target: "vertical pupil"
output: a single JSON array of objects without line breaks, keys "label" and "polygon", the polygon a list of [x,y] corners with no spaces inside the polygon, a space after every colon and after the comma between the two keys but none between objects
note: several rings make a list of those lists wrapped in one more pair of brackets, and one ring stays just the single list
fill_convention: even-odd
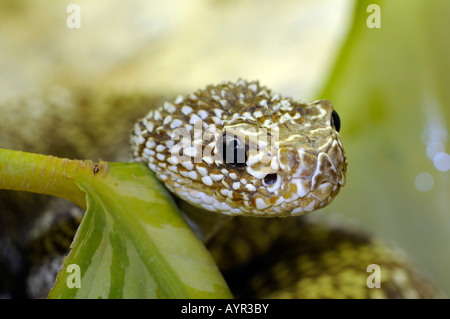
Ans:
[{"label": "vertical pupil", "polygon": [[239,155],[240,150],[237,140],[233,140],[234,159],[234,160],[235,163],[239,163],[239,157],[240,153]]},{"label": "vertical pupil", "polygon": [[246,165],[246,160],[245,147],[241,146],[236,136],[232,138],[229,138],[224,141],[223,150],[223,156],[225,163],[231,166],[236,167],[242,167]]}]

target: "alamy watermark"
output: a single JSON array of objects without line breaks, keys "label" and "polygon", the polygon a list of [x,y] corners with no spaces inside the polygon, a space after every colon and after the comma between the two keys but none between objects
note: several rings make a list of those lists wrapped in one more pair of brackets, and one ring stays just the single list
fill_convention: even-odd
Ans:
[{"label": "alamy watermark", "polygon": [[[66,284],[69,289],[76,288],[81,288],[81,270],[79,264],[69,264],[67,267],[66,272],[71,274],[67,275]],[[381,267],[377,264],[371,264],[366,267],[366,272],[371,274],[367,277],[366,284],[369,289],[377,288],[381,288]]]},{"label": "alamy watermark", "polygon": [[171,133],[171,140],[174,145],[170,146],[170,151],[171,157],[169,161],[175,164],[185,162],[201,163],[209,158],[212,161],[219,160],[231,165],[239,166],[246,163],[249,158],[256,159],[260,163],[267,164],[271,161],[272,154],[276,154],[276,148],[279,143],[279,131],[276,127],[269,130],[262,130],[248,125],[224,128],[226,129],[222,131],[213,125],[209,125],[207,130],[203,130],[203,121],[196,121],[193,125],[192,132],[184,127],[175,128]]},{"label": "alamy watermark", "polygon": [[81,9],[79,5],[75,4],[69,4],[66,9],[66,12],[69,13],[69,14],[66,20],[66,24],[67,28],[72,29],[77,29],[81,28]]},{"label": "alamy watermark", "polygon": [[366,21],[367,27],[371,29],[376,28],[381,28],[381,9],[379,5],[375,4],[371,4],[367,6],[367,8],[366,12],[371,13],[368,17]]},{"label": "alamy watermark", "polygon": [[371,289],[374,288],[381,288],[381,269],[379,265],[377,264],[371,264],[367,266],[366,271],[366,272],[371,273],[367,278],[366,283],[367,287]]},{"label": "alamy watermark", "polygon": [[80,266],[76,264],[69,264],[67,267],[66,272],[70,273],[67,278],[66,280],[66,284],[68,288],[72,289],[73,288],[81,288],[81,273]]}]

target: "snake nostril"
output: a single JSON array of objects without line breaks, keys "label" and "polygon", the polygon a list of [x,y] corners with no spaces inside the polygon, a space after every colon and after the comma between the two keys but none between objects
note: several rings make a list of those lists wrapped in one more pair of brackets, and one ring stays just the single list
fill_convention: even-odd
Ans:
[{"label": "snake nostril", "polygon": [[277,179],[277,174],[273,173],[274,174],[270,174],[266,175],[263,181],[264,186],[269,186],[275,183]]}]

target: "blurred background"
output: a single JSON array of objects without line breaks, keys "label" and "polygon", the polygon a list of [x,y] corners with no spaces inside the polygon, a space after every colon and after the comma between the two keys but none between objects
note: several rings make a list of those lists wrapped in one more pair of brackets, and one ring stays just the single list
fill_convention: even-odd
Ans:
[{"label": "blurred background", "polygon": [[[326,98],[333,102],[342,120],[341,136],[349,162],[347,184],[332,205],[315,214],[323,218],[347,219],[406,251],[413,261],[429,275],[446,294],[450,296],[450,152],[448,138],[450,115],[450,45],[449,2],[444,0],[426,1],[414,0],[368,1],[335,0],[273,1],[170,0],[166,1],[113,0],[83,1],[14,0],[0,2],[0,147],[60,156],[121,161],[129,160],[128,135],[134,121],[165,98],[194,91],[207,85],[240,78],[259,81],[273,90],[303,102]],[[1,192],[0,238],[14,225],[24,224],[21,217],[45,206],[47,199],[33,195]],[[5,252],[9,244],[2,240],[0,247]],[[377,4],[379,11],[373,9],[369,4]]]}]

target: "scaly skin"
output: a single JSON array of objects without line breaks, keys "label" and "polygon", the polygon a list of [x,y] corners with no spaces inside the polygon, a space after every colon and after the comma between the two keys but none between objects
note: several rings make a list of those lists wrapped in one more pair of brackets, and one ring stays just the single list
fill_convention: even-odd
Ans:
[{"label": "scaly skin", "polygon": [[[302,299],[319,298],[361,299],[390,298],[434,298],[443,296],[432,286],[404,255],[401,251],[392,249],[377,239],[349,227],[328,222],[311,220],[313,215],[279,219],[260,219],[244,217],[236,217],[234,221],[227,224],[207,245],[225,277],[235,297],[240,298],[298,298]],[[374,271],[368,265],[379,265],[380,288],[369,288],[367,282],[372,283]]]},{"label": "scaly skin", "polygon": [[[252,215],[266,217],[295,216],[321,208],[329,204],[345,183],[346,159],[333,119],[337,117],[330,102],[323,100],[308,104],[302,104],[280,96],[254,82],[240,81],[207,87],[185,97],[180,96],[172,103],[167,103],[150,113],[136,124],[131,139],[135,160],[147,163],[169,190],[179,197],[195,206],[229,215]],[[232,153],[233,145],[237,147],[236,154]]]},{"label": "scaly skin", "polygon": [[[340,121],[330,102],[325,100],[304,104],[280,96],[254,82],[239,81],[209,87],[186,96],[180,96],[171,103],[167,102],[136,123],[131,139],[135,160],[147,163],[169,190],[182,200],[182,208],[201,238],[205,241],[237,297],[264,298],[432,298],[437,296],[434,290],[407,261],[378,241],[366,235],[312,221],[306,216],[277,219],[258,219],[250,217],[277,217],[296,216],[322,208],[330,203],[344,184],[347,164],[339,134]],[[369,288],[367,267],[374,264],[380,267],[380,288]],[[229,221],[223,215],[239,216]]]}]

